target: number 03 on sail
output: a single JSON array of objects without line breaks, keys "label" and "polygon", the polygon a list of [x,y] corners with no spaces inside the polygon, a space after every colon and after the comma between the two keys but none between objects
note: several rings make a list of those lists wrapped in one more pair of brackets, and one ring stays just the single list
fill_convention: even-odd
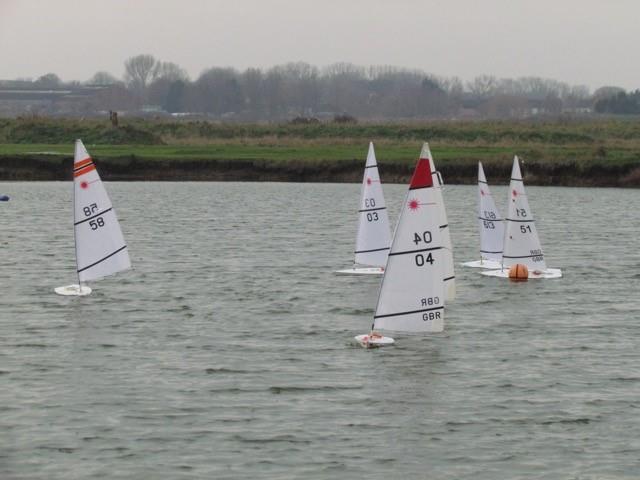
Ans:
[{"label": "number 03 on sail", "polygon": [[386,264],[390,241],[390,230],[388,217],[375,155],[373,143],[370,142],[361,191],[358,228],[356,242],[354,263],[353,268],[335,271],[336,274],[345,275],[382,275]]},{"label": "number 03 on sail", "polygon": [[91,293],[91,289],[82,283],[92,280],[96,280],[129,269],[131,265],[127,247],[114,210],[93,162],[81,140],[76,140],[75,146],[73,176],[74,192],[74,225],[75,247],[78,283],[62,287],[55,288],[55,292],[61,295],[85,296]]}]

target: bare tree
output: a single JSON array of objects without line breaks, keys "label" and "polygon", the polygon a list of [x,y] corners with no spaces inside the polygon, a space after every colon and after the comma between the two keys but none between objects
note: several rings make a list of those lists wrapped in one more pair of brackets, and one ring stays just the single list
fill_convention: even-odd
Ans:
[{"label": "bare tree", "polygon": [[487,98],[495,93],[498,83],[496,77],[488,75],[483,75],[476,77],[473,81],[468,84],[468,88],[471,93],[476,96],[482,98]]},{"label": "bare tree", "polygon": [[130,58],[125,61],[125,74],[124,78],[128,87],[138,94],[144,96],[147,85],[155,78],[157,71],[157,61],[152,55],[146,54],[142,54]]},{"label": "bare tree", "polygon": [[623,88],[616,86],[605,86],[598,88],[594,93],[592,99],[595,104],[599,100],[604,99],[611,98],[621,93],[625,93],[625,90]]},{"label": "bare tree", "polygon": [[172,62],[163,62],[157,61],[153,75],[154,79],[165,79],[171,82],[180,81],[187,82],[189,79],[188,73],[183,68],[176,64]]},{"label": "bare tree", "polygon": [[37,79],[35,83],[41,86],[48,87],[59,87],[62,83],[61,79],[57,75],[53,73],[48,73],[43,75]]},{"label": "bare tree", "polygon": [[109,73],[105,71],[97,71],[86,83],[90,85],[111,85],[119,83],[119,81],[116,77]]}]

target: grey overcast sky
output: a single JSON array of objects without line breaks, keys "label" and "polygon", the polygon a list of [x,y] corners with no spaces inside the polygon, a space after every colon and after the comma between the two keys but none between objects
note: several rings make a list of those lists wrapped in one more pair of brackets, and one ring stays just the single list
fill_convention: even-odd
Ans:
[{"label": "grey overcast sky", "polygon": [[211,66],[266,67],[291,61],[304,61],[321,67],[339,61],[365,65],[390,65],[422,69],[435,75],[460,77],[465,82],[482,73],[502,77],[538,76],[595,88],[605,85],[616,85],[628,89],[640,88],[640,0],[626,0],[274,0],[0,0],[0,79],[35,78],[49,72],[58,74],[63,80],[88,80],[96,71],[105,70],[121,78],[124,60],[136,54],[149,53],[161,60],[176,62],[194,78]]}]

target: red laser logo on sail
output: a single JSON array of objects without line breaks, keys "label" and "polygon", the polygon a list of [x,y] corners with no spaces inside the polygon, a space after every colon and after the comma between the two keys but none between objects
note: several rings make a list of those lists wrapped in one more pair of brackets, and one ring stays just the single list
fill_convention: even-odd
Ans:
[{"label": "red laser logo on sail", "polygon": [[83,189],[87,189],[89,185],[88,182],[84,181],[80,183],[80,187]]},{"label": "red laser logo on sail", "polygon": [[372,183],[372,182],[371,178],[367,178],[366,183],[368,184],[366,185],[371,185]]},{"label": "red laser logo on sail", "polygon": [[416,211],[419,209],[420,205],[420,203],[415,199],[411,199],[408,204],[409,209],[412,211]]}]

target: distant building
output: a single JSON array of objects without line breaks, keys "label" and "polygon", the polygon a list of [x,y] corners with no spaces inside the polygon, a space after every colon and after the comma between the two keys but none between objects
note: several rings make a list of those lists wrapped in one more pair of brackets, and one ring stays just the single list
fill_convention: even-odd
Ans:
[{"label": "distant building", "polygon": [[85,115],[98,114],[96,100],[100,93],[112,87],[108,85],[65,85],[57,87],[44,87],[34,82],[26,81],[0,81],[0,117],[13,117],[26,114],[66,115]]}]

